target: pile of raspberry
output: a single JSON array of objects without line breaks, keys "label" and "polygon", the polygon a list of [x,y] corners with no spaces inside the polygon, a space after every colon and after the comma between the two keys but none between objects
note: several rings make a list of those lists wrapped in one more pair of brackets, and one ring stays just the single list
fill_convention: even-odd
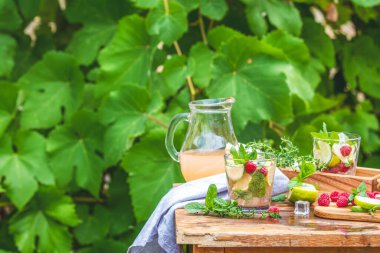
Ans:
[{"label": "pile of raspberry", "polygon": [[[330,193],[331,194],[325,193],[321,194],[318,199],[318,205],[321,206],[329,206],[331,201],[332,202],[336,202],[336,206],[339,207],[347,207],[349,204],[349,196],[350,194],[346,192],[340,192],[334,191]],[[376,191],[374,192],[366,192],[367,196],[374,199],[376,198],[376,195],[380,194],[380,192]],[[351,205],[355,205],[355,204],[352,199],[351,204]]]}]

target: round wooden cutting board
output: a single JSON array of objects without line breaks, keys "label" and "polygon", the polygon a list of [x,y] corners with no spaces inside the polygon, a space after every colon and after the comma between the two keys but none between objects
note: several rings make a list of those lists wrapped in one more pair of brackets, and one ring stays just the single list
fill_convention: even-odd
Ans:
[{"label": "round wooden cutting board", "polygon": [[314,211],[314,215],[321,218],[331,219],[346,220],[357,221],[376,222],[380,222],[380,212],[378,212],[374,215],[373,216],[369,214],[365,213],[351,212],[351,207],[346,207],[340,208],[336,207],[335,203],[334,203],[327,207],[325,206],[315,206]]}]

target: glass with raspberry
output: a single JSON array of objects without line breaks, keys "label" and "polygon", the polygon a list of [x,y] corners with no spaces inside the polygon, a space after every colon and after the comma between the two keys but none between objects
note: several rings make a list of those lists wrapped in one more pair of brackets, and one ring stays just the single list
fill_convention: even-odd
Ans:
[{"label": "glass with raspberry", "polygon": [[225,165],[228,184],[228,192],[230,199],[235,200],[238,204],[240,206],[247,210],[254,209],[258,211],[266,211],[269,207],[271,203],[273,182],[276,166],[276,160],[275,156],[271,154],[257,153],[257,156],[250,160],[237,158],[230,154],[225,154]]},{"label": "glass with raspberry", "polygon": [[314,158],[318,161],[320,167],[322,167],[322,172],[329,173],[343,174],[350,175],[355,175],[360,145],[360,141],[361,137],[357,134],[349,133],[327,132],[320,136],[314,134],[313,139],[313,154]]}]

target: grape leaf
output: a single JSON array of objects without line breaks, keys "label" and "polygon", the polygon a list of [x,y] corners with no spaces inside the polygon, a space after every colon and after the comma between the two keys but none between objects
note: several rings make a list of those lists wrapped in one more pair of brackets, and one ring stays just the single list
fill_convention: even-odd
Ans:
[{"label": "grape leaf", "polygon": [[[131,200],[129,194],[129,190],[127,182],[126,184],[127,177],[126,173],[122,170],[117,170],[112,176],[109,191],[109,195],[107,203],[107,207],[110,213],[111,217],[117,217],[117,219],[110,219],[110,236],[119,235],[129,230],[134,223],[135,219],[133,215]],[[124,201],[120,201],[121,198]]]},{"label": "grape leaf", "polygon": [[188,66],[190,74],[194,82],[198,87],[202,88],[206,88],[209,84],[211,77],[211,70],[213,58],[213,54],[211,50],[210,50],[202,43],[198,43],[193,45],[189,53]]},{"label": "grape leaf", "polygon": [[314,55],[321,60],[323,64],[329,67],[335,66],[335,51],[333,43],[324,31],[324,29],[321,25],[316,23],[311,19],[305,19],[303,24],[302,35],[301,35],[310,51]]},{"label": "grape leaf", "polygon": [[265,1],[267,0],[257,0],[255,1],[250,1],[248,5],[245,10],[245,13],[249,27],[253,33],[261,37],[267,33],[268,27],[267,23],[264,16],[263,17],[263,12],[265,12]]},{"label": "grape leaf", "polygon": [[5,177],[4,185],[5,185],[7,195],[8,195],[17,208],[21,209],[32,197],[38,189],[38,182],[48,185],[54,185],[54,177],[47,164],[47,160],[45,152],[45,139],[40,135],[34,132],[21,132],[12,140],[10,136],[4,135],[0,144],[0,175]]},{"label": "grape leaf", "polygon": [[168,5],[166,7],[163,1],[161,1],[158,7],[154,9],[150,10],[146,20],[147,28],[150,35],[157,35],[159,39],[167,45],[171,45],[175,41],[181,38],[183,34],[187,31],[188,27],[187,18],[187,14],[185,8],[175,0],[170,0],[172,1],[168,1]]},{"label": "grape leaf", "polygon": [[302,26],[302,21],[298,9],[294,6],[292,2],[290,2],[279,0],[267,0],[265,4],[266,12],[267,10],[269,20],[271,24],[272,24],[279,29],[286,31],[290,33],[298,36],[300,34]]},{"label": "grape leaf", "polygon": [[157,6],[161,0],[132,0],[130,1],[134,3],[136,7],[143,8],[152,8],[157,7]]},{"label": "grape leaf", "polygon": [[249,25],[252,32],[259,36],[263,36],[268,30],[268,25],[266,24],[265,15],[267,15],[270,23],[274,26],[279,29],[290,33],[297,36],[300,34],[302,26],[302,21],[298,9],[290,2],[279,0],[256,0],[254,1],[243,1],[247,6],[246,13],[246,17]]},{"label": "grape leaf", "polygon": [[161,98],[158,96],[151,96],[145,88],[132,85],[121,86],[118,90],[111,92],[108,99],[101,105],[100,112],[102,122],[108,126],[105,136],[105,144],[104,148],[105,152],[105,158],[108,164],[115,164],[122,156],[125,151],[131,147],[134,139],[144,133],[145,129],[145,124],[150,114],[157,112],[161,107]]},{"label": "grape leaf", "polygon": [[228,6],[225,0],[200,0],[200,12],[205,16],[210,18],[211,19],[219,21],[225,16],[228,10]]},{"label": "grape leaf", "polygon": [[210,31],[207,36],[208,36],[208,40],[210,45],[215,49],[217,49],[223,44],[236,37],[244,37],[244,35],[238,31],[233,29],[232,28],[221,25],[222,26],[218,26]]},{"label": "grape leaf", "polygon": [[74,58],[66,54],[57,52],[50,52],[45,54],[43,59],[31,67],[27,73],[20,78],[19,83],[25,92],[25,103],[22,111],[21,120],[21,124],[23,128],[50,128],[62,120],[67,120],[75,111],[79,105],[83,89],[83,77],[76,63]]},{"label": "grape leaf", "polygon": [[97,205],[94,209],[93,213],[89,214],[88,206],[84,206],[82,210],[78,212],[80,218],[83,222],[77,226],[74,230],[75,236],[81,244],[88,244],[93,243],[102,239],[105,238],[109,231],[110,225],[110,215],[108,211],[104,207]]},{"label": "grape leaf", "polygon": [[6,0],[0,0],[0,30],[14,30],[18,29],[21,25],[22,24],[22,20],[19,15],[14,1]]},{"label": "grape leaf", "polygon": [[268,56],[256,55],[250,64],[249,58],[254,56],[254,51],[261,52],[275,53],[276,51],[263,45],[256,43],[251,39],[234,38],[227,43],[223,44],[220,50],[220,55],[214,60],[214,68],[213,79],[206,91],[209,96],[214,97],[225,97],[234,96],[237,101],[234,106],[234,110],[239,113],[232,114],[235,119],[236,126],[241,130],[247,124],[250,119],[256,122],[270,119],[281,122],[289,121],[292,116],[292,112],[290,104],[289,89],[286,83],[285,76],[278,73],[277,67],[274,63],[275,59]]},{"label": "grape leaf", "polygon": [[103,252],[112,253],[118,253],[125,252],[127,245],[124,243],[120,241],[116,241],[111,239],[104,239],[94,243],[92,246],[83,248],[78,251],[78,253],[105,253]]},{"label": "grape leaf", "polygon": [[116,24],[90,24],[85,26],[81,29],[75,33],[72,39],[66,49],[66,53],[67,52],[75,56],[77,60],[80,64],[87,65],[91,64],[97,56],[99,49],[103,46],[107,44],[114,34],[116,30]]},{"label": "grape leaf", "polygon": [[367,7],[367,8],[372,7],[379,5],[380,5],[380,0],[352,0],[352,2],[360,6]]},{"label": "grape leaf", "polygon": [[[78,22],[83,24],[83,27],[75,33],[72,39],[66,49],[67,52],[75,56],[78,62],[85,65],[88,65],[92,63],[96,57],[100,48],[108,43],[114,34],[116,30],[118,20],[125,15],[133,11],[128,1],[120,0],[115,0],[111,2],[106,0],[79,0],[77,1],[69,1],[66,12],[65,13],[70,22],[76,23]],[[82,12],[85,8],[86,12]]]},{"label": "grape leaf", "polygon": [[188,70],[186,64],[186,58],[183,56],[173,56],[165,62],[163,66],[164,68],[162,73],[154,75],[155,79],[153,81],[151,87],[152,91],[159,89],[160,94],[163,98],[167,98],[176,94],[177,92],[185,83],[186,78]]},{"label": "grape leaf", "polygon": [[72,201],[71,198],[63,195],[53,188],[41,188],[33,200],[33,204],[29,207],[16,215],[11,219],[10,231],[14,236],[15,241],[18,248],[21,252],[33,253],[37,247],[38,252],[49,252],[53,253],[70,252],[71,248],[71,236],[68,230],[67,226],[76,226],[80,221],[77,216],[75,210],[75,206]]},{"label": "grape leaf", "polygon": [[2,59],[2,64],[0,64],[0,76],[4,76],[9,77],[14,65],[14,52],[16,48],[16,41],[11,37],[7,35],[3,34],[0,33],[0,59]]},{"label": "grape leaf", "polygon": [[57,180],[57,185],[64,186],[71,182],[74,178],[77,185],[89,191],[93,196],[98,196],[101,182],[102,172],[105,166],[104,162],[97,152],[102,152],[102,143],[101,136],[103,136],[103,129],[97,121],[96,116],[87,111],[82,111],[74,115],[71,125],[60,126],[56,127],[49,135],[47,143],[47,150],[50,156],[50,163],[53,172]]},{"label": "grape leaf", "polygon": [[157,129],[145,136],[127,152],[123,160],[122,165],[129,175],[128,180],[134,213],[137,220],[139,222],[147,220],[151,213],[154,209],[162,196],[171,188],[173,183],[181,182],[182,181],[178,164],[172,160],[167,153],[164,145],[165,131]]},{"label": "grape leaf", "polygon": [[101,52],[98,59],[101,67],[102,75],[102,80],[109,86],[109,82],[119,84],[134,83],[142,85],[146,84],[150,75],[150,69],[153,52],[155,49],[155,44],[146,32],[144,19],[136,15],[128,16],[120,20],[116,34],[112,40]]},{"label": "grape leaf", "polygon": [[376,98],[380,98],[380,62],[376,60],[380,58],[380,49],[374,42],[370,37],[364,35],[356,39],[352,42],[347,44],[346,45],[343,52],[343,70],[344,76],[350,87],[354,89],[359,86],[363,92],[367,94]]}]

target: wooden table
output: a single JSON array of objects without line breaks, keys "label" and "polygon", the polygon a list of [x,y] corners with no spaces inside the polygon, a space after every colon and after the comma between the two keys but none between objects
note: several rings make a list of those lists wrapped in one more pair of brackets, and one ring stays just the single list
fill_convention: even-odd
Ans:
[{"label": "wooden table", "polygon": [[282,218],[281,220],[253,218],[255,219],[231,219],[189,214],[183,209],[177,209],[175,215],[177,243],[191,245],[193,253],[288,253],[357,253],[362,252],[375,253],[380,253],[380,223],[359,222],[331,220],[316,217],[311,213],[309,218],[295,217],[293,214],[293,208],[285,204],[279,204],[281,211]]}]

